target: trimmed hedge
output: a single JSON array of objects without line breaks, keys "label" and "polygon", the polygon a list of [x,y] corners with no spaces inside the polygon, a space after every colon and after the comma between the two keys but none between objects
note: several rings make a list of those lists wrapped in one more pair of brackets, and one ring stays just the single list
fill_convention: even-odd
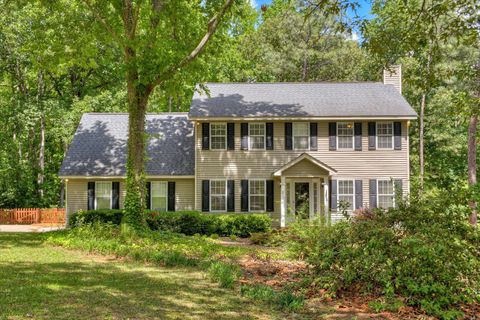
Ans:
[{"label": "trimmed hedge", "polygon": [[[272,221],[268,215],[262,214],[206,214],[195,211],[162,212],[146,211],[146,221],[151,230],[167,231],[191,235],[197,234],[204,235],[211,235],[216,234],[220,236],[229,236],[233,235],[241,237],[248,237],[254,233],[270,231]],[[123,210],[101,210],[79,211],[73,214],[70,219],[70,226],[74,227],[79,225],[97,222],[110,223],[120,225],[123,215]]]}]

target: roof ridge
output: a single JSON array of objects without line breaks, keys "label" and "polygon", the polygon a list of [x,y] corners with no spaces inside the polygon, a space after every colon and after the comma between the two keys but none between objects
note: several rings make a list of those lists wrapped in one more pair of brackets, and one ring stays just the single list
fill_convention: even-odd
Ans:
[{"label": "roof ridge", "polygon": [[[86,112],[82,114],[95,115],[127,115],[130,113],[126,112]],[[146,115],[188,115],[188,112],[155,112],[153,113],[146,113]]]},{"label": "roof ridge", "polygon": [[230,84],[241,85],[253,85],[257,84],[264,85],[303,85],[326,84],[379,84],[384,85],[382,82],[378,81],[349,81],[344,82],[338,81],[316,81],[314,82],[206,82],[205,85],[211,84],[216,85]]}]

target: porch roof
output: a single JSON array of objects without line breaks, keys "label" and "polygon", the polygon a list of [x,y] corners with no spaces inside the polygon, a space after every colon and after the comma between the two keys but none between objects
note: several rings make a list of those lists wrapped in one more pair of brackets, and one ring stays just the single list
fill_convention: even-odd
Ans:
[{"label": "porch roof", "polygon": [[301,154],[301,155],[287,163],[283,166],[273,173],[273,176],[279,177],[282,176],[285,171],[293,167],[303,161],[308,161],[319,168],[320,168],[328,172],[329,175],[335,174],[338,171],[312,156],[306,153]]}]

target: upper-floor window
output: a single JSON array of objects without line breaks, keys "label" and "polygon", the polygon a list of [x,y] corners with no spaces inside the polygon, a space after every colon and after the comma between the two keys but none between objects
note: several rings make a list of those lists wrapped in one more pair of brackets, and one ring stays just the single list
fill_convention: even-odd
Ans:
[{"label": "upper-floor window", "polygon": [[97,181],[95,184],[95,209],[111,209],[112,204],[111,199],[112,201],[112,182],[102,181]]},{"label": "upper-floor window", "polygon": [[266,189],[265,184],[265,180],[249,180],[249,211],[254,212],[260,212],[265,211],[265,199],[266,201],[265,193]]},{"label": "upper-floor window", "polygon": [[309,123],[303,122],[294,122],[293,125],[293,148],[296,149],[308,149],[309,147],[309,138],[310,132],[309,133],[310,126],[309,128]]},{"label": "upper-floor window", "polygon": [[354,206],[354,181],[352,180],[338,180],[337,187],[338,185],[338,202],[344,204],[348,207],[344,208],[348,210],[353,210]]},{"label": "upper-floor window", "polygon": [[210,180],[210,205],[211,211],[226,211],[227,193],[226,181],[224,180]]},{"label": "upper-floor window", "polygon": [[249,123],[249,149],[254,150],[256,150],[261,149],[261,150],[265,149],[265,144],[266,134],[265,123]]},{"label": "upper-floor window", "polygon": [[389,180],[378,180],[378,195],[377,193],[378,199],[378,207],[387,209],[388,208],[394,207],[395,203],[394,202],[395,197],[394,190],[394,184],[392,180],[391,179]]},{"label": "upper-floor window", "polygon": [[212,150],[225,150],[226,148],[227,138],[227,134],[226,123],[211,123],[210,126],[210,145]]},{"label": "upper-floor window", "polygon": [[154,181],[152,182],[151,183],[151,209],[156,210],[162,211],[166,211],[167,209],[167,182],[165,181]]},{"label": "upper-floor window", "polygon": [[338,149],[343,150],[352,150],[354,146],[354,124],[351,122],[341,122],[337,123],[337,133],[338,145]]},{"label": "upper-floor window", "polygon": [[393,149],[393,123],[391,122],[378,122],[376,126],[377,134],[377,149]]}]

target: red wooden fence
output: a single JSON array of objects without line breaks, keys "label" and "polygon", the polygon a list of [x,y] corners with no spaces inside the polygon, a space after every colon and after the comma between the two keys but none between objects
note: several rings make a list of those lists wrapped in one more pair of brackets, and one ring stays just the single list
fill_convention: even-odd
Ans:
[{"label": "red wooden fence", "polygon": [[65,224],[65,208],[50,208],[46,209],[34,208],[17,208],[15,209],[0,209],[0,224],[32,224],[36,223],[51,224]]}]

